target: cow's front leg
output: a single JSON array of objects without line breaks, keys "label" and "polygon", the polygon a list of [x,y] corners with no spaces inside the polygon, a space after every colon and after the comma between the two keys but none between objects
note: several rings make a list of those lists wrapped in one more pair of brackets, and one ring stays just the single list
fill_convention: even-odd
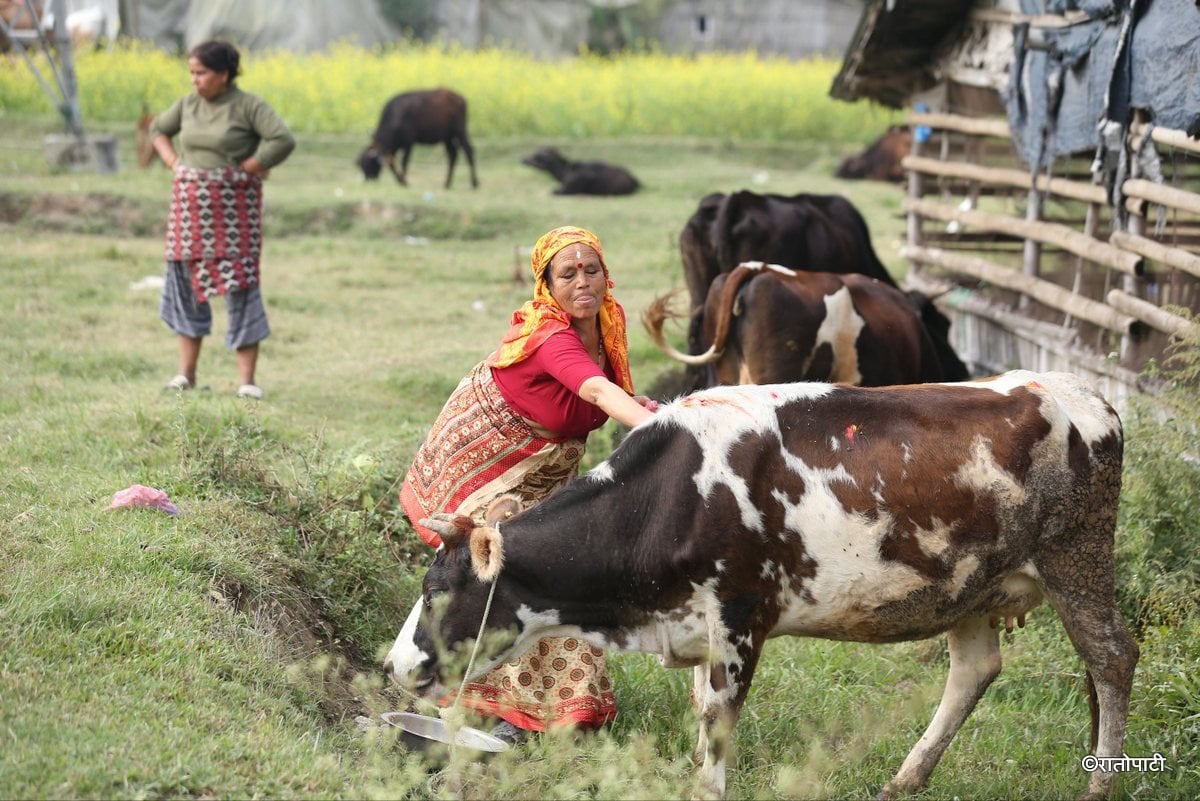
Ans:
[{"label": "cow's front leg", "polygon": [[723,799],[726,782],[726,767],[725,762],[728,738],[732,728],[730,711],[731,691],[724,663],[700,665],[694,669],[694,704],[699,717],[699,731],[695,759],[699,767],[693,799]]},{"label": "cow's front leg", "polygon": [[897,774],[880,792],[879,799],[891,799],[900,794],[914,792],[924,788],[932,771],[957,732],[987,688],[1001,670],[998,630],[991,628],[987,618],[979,617],[962,621],[948,633],[950,668],[942,699],[932,720],[924,733],[907,757]]},{"label": "cow's front leg", "polygon": [[728,748],[754,673],[763,639],[747,634],[736,638],[740,643],[740,648],[727,641],[719,648],[714,648],[709,663],[694,669],[693,698],[699,714],[700,726],[696,756],[700,765],[694,797],[704,799],[724,799],[726,784],[726,761]]},{"label": "cow's front leg", "polygon": [[395,155],[393,152],[387,156],[386,163],[390,170],[401,185],[407,186],[406,175],[408,156],[408,152],[406,149],[401,168],[397,168]]}]

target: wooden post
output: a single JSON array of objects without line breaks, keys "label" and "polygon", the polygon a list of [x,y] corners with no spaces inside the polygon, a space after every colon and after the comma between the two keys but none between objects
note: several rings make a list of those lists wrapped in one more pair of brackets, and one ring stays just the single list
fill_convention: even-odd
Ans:
[{"label": "wooden post", "polygon": [[[918,246],[922,245],[921,224],[921,217],[917,211],[910,209],[906,217],[907,243],[911,246]],[[907,180],[907,196],[914,201],[920,199],[922,195],[922,175],[916,170],[909,169]],[[914,125],[910,155],[919,156],[922,146],[916,135]]]},{"label": "wooden post", "polygon": [[[1040,273],[1040,263],[1041,245],[1039,241],[1027,237],[1024,242],[1023,253],[1023,274],[1032,277],[1038,277]],[[1040,222],[1042,215],[1042,193],[1034,186],[1028,193],[1028,201],[1025,219],[1030,222]],[[1023,310],[1028,308],[1029,300],[1026,295],[1022,295],[1017,306]]]}]

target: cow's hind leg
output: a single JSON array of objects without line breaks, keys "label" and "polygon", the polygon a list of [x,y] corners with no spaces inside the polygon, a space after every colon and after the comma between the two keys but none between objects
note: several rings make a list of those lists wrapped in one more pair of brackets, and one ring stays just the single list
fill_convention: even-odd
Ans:
[{"label": "cow's hind leg", "polygon": [[[1126,725],[1134,671],[1139,654],[1138,646],[1130,634],[1114,601],[1111,580],[1106,580],[1107,587],[1079,588],[1079,577],[1087,572],[1079,570],[1079,560],[1065,557],[1061,561],[1049,560],[1040,567],[1047,582],[1047,596],[1058,612],[1070,640],[1086,666],[1089,682],[1089,704],[1092,714],[1092,743],[1096,757],[1122,757]],[[1080,799],[1101,799],[1111,796],[1116,773],[1098,770],[1091,773],[1087,787]],[[1057,575],[1074,582],[1070,592],[1063,591],[1066,584],[1052,580]]]},{"label": "cow's hind leg", "polygon": [[987,688],[1001,670],[998,630],[991,628],[986,617],[974,617],[961,622],[948,633],[950,666],[944,693],[935,715],[924,733],[907,757],[897,774],[880,792],[879,797],[884,800],[924,788],[930,775],[948,746]]},{"label": "cow's hind leg", "polygon": [[465,133],[458,139],[460,143],[467,160],[469,166],[472,184],[473,188],[478,188],[478,180],[477,178],[473,148],[469,140]]},{"label": "cow's hind leg", "polygon": [[453,138],[448,138],[444,144],[448,160],[448,169],[444,188],[449,189],[451,186],[453,173],[457,157],[457,148]]}]

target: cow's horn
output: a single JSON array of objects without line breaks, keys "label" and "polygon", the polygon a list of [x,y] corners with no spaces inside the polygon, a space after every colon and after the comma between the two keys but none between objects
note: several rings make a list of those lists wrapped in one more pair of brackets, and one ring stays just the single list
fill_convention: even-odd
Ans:
[{"label": "cow's horn", "polygon": [[468,517],[438,512],[428,518],[424,518],[419,521],[419,525],[434,531],[448,547],[456,547],[474,526],[474,522]]},{"label": "cow's horn", "polygon": [[676,291],[655,298],[643,314],[643,323],[654,344],[666,355],[673,359],[692,366],[706,365],[716,361],[723,353],[712,346],[703,354],[696,356],[680,352],[667,341],[663,332],[663,323],[668,318],[678,317],[671,309],[670,302]]}]

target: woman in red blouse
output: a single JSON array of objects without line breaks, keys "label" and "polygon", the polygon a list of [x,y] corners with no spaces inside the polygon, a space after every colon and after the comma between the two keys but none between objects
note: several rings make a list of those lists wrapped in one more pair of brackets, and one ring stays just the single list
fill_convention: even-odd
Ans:
[{"label": "woman in red blouse", "polygon": [[[437,512],[456,512],[482,521],[487,504],[503,494],[517,495],[529,507],[575,476],[584,453],[586,436],[611,417],[631,428],[651,416],[657,405],[646,397],[634,395],[628,362],[625,313],[611,293],[612,284],[599,239],[586,229],[570,226],[553,229],[538,240],[531,257],[534,297],[513,314],[511,327],[497,349],[466,376],[446,403],[406,475],[399,501],[419,535],[434,548],[441,543],[437,535],[417,522]],[[501,665],[465,687],[462,705],[501,720],[494,733],[511,740],[520,740],[526,733],[563,725],[598,728],[616,716],[615,700],[603,653],[577,638],[546,638],[519,658]]]}]

